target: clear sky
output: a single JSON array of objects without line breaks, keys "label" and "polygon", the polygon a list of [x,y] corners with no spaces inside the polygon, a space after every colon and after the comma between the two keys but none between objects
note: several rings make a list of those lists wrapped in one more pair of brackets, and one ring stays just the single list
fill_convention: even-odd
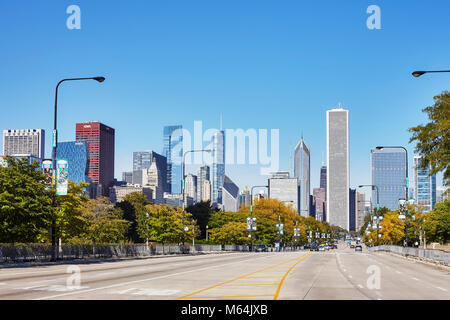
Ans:
[{"label": "clear sky", "polygon": [[[203,120],[203,128],[218,128],[221,112],[224,128],[280,129],[280,170],[290,170],[289,154],[302,135],[311,148],[311,173],[312,187],[318,187],[322,153],[326,151],[326,110],[336,107],[340,101],[350,113],[350,186],[370,183],[370,149],[378,145],[401,145],[409,147],[411,164],[414,146],[408,143],[410,136],[408,128],[427,121],[421,109],[433,103],[433,96],[450,87],[450,74],[430,74],[417,79],[410,76],[413,70],[450,69],[449,17],[450,4],[448,0],[420,1],[359,1],[239,0],[103,1],[81,0],[15,1],[0,2],[0,89],[0,129],[43,128],[47,132],[46,147],[47,155],[51,156],[51,136],[55,84],[62,78],[104,75],[108,79],[102,84],[88,81],[65,83],[60,90],[58,126],[60,141],[75,140],[75,122],[98,120],[116,129],[115,177],[121,179],[121,172],[132,169],[132,152],[151,149],[161,153],[163,125],[181,124],[191,131],[195,120]],[[259,166],[235,165],[226,168],[226,174],[241,187],[266,183],[266,177],[259,174]],[[81,30],[68,30],[66,8],[74,3],[81,8]],[[381,10],[381,30],[369,30],[366,25],[368,5],[377,4]]]}]

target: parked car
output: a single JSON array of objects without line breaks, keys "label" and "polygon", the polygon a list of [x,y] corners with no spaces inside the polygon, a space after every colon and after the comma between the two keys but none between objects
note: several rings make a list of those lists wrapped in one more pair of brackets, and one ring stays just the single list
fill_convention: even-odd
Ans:
[{"label": "parked car", "polygon": [[355,248],[355,252],[358,251],[362,251],[362,246],[360,245],[356,245]]},{"label": "parked car", "polygon": [[326,246],[324,245],[320,245],[318,249],[318,251],[325,251],[326,250]]},{"label": "parked car", "polygon": [[310,247],[310,251],[319,251],[319,247],[315,245],[311,245]]},{"label": "parked car", "polygon": [[256,251],[259,252],[268,252],[268,246],[264,244],[259,244],[258,246],[257,244]]}]

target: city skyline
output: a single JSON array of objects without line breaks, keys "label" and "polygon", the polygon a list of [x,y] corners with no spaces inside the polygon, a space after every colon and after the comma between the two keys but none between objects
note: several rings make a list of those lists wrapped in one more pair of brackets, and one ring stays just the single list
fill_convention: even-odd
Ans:
[{"label": "city skyline", "polygon": [[[367,5],[328,2],[334,10],[323,11],[323,4],[290,2],[283,7],[262,1],[258,3],[259,15],[251,15],[255,7],[247,3],[234,3],[231,7],[216,3],[201,4],[209,15],[199,14],[198,5],[189,6],[179,1],[177,10],[167,4],[142,4],[137,7],[123,4],[110,4],[112,15],[108,21],[101,18],[103,10],[100,3],[82,3],[81,8],[85,19],[81,30],[68,30],[64,24],[65,8],[46,3],[32,3],[27,12],[17,3],[4,3],[4,10],[12,13],[2,20],[1,35],[10,45],[0,53],[0,58],[9,63],[0,76],[0,85],[4,88],[0,103],[13,111],[2,114],[0,129],[42,128],[51,133],[54,87],[58,81],[68,76],[104,75],[106,80],[100,87],[81,82],[66,83],[60,87],[58,123],[60,141],[73,141],[74,123],[96,119],[116,129],[115,177],[121,179],[122,172],[131,170],[132,152],[139,150],[163,150],[161,131],[163,126],[176,123],[191,131],[195,120],[203,121],[205,128],[219,128],[219,112],[223,114],[223,128],[280,128],[280,170],[288,170],[290,152],[302,132],[311,149],[311,188],[318,187],[321,157],[326,148],[325,127],[325,111],[338,105],[339,101],[350,111],[349,130],[354,133],[350,138],[350,183],[352,187],[371,182],[370,150],[378,145],[404,145],[410,154],[409,163],[413,163],[413,145],[408,143],[410,136],[408,128],[427,121],[421,109],[433,103],[432,97],[447,88],[450,80],[444,76],[413,78],[410,72],[416,69],[435,69],[448,64],[446,50],[450,45],[442,42],[442,50],[428,50],[446,34],[438,27],[450,5],[445,1],[436,1],[432,8],[415,3],[408,4],[408,16],[403,5],[380,0],[383,16],[382,30],[368,30],[365,23]],[[259,167],[254,165],[227,165],[227,173],[240,188],[264,183],[268,177],[259,174]],[[56,40],[63,55],[54,56],[54,51],[46,51],[29,59],[15,59],[17,53],[52,47]],[[32,31],[22,26],[10,18],[20,13],[24,20],[33,20],[38,12],[42,20]],[[410,36],[404,38],[406,24],[415,41],[423,44],[411,51]],[[423,24],[410,25],[409,16],[423,15]],[[51,135],[46,134],[46,156],[51,154]],[[163,48],[171,55],[163,55],[155,48]],[[187,165],[187,172],[196,172],[196,167]],[[438,174],[437,184],[442,185],[442,175]],[[203,39],[216,39],[211,45]],[[386,134],[385,128],[392,128],[390,135]],[[122,63],[116,62],[119,53]],[[107,36],[115,33],[114,40]],[[199,18],[193,24],[192,17]]]}]

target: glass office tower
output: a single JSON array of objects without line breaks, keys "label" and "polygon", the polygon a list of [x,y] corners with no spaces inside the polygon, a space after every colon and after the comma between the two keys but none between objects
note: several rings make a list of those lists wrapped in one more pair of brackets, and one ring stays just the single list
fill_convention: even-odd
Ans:
[{"label": "glass office tower", "polygon": [[[406,165],[406,152],[401,148],[386,148],[379,150],[375,149],[371,151],[371,160],[372,184],[377,186],[379,190],[379,203],[380,207],[386,207],[391,210],[397,210],[399,206],[399,199],[405,199]],[[374,204],[376,204],[377,196],[376,190],[372,190],[372,197]]]},{"label": "glass office tower", "polygon": [[414,197],[416,200],[416,204],[423,206],[425,212],[433,210],[435,206],[436,202],[436,175],[429,175],[431,168],[420,168],[420,162],[421,156],[414,156]]},{"label": "glass office tower", "polygon": [[163,154],[167,160],[167,181],[166,185],[165,192],[181,194],[181,185],[183,149],[183,134],[181,125],[174,125],[172,126],[165,126],[163,130],[163,140],[164,138]]},{"label": "glass office tower", "polygon": [[211,194],[212,198],[211,200],[212,204],[216,206],[222,203],[222,189],[224,181],[225,171],[225,138],[224,131],[218,131],[213,135],[212,148],[212,160],[211,176],[212,182],[212,190]]},{"label": "glass office tower", "polygon": [[62,142],[58,143],[57,150],[57,159],[66,159],[68,162],[68,180],[78,183],[85,182],[89,182],[88,174],[89,170],[89,155],[88,142],[84,141],[71,141],[67,142]]}]

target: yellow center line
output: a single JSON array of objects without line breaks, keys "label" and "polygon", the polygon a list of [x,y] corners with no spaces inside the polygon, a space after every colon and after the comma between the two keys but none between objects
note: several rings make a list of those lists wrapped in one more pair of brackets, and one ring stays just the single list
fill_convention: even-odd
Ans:
[{"label": "yellow center line", "polygon": [[[247,277],[256,273],[264,271],[269,269],[274,268],[280,265],[290,262],[290,261],[298,259],[298,257],[296,257],[272,266],[267,267],[260,270],[255,271],[233,279],[202,289],[194,292],[174,299],[175,300],[185,299],[191,296],[210,289],[217,287],[222,286],[225,284]],[[308,254],[303,254],[302,257],[306,255]]]},{"label": "yellow center line", "polygon": [[279,284],[276,291],[275,295],[273,296],[273,300],[277,300],[281,287],[285,279],[291,270],[298,264],[302,261],[306,259],[307,258],[313,254],[311,253],[310,253],[301,259],[290,268],[285,274]]},{"label": "yellow center line", "polygon": [[238,298],[242,298],[255,297],[272,296],[274,296],[270,294],[265,294],[267,295],[250,295],[232,296],[213,296],[195,297],[189,297],[183,299],[221,299]]},{"label": "yellow center line", "polygon": [[238,286],[271,286],[278,285],[278,283],[273,283],[275,284],[232,284],[222,285],[225,286],[231,287]]}]

